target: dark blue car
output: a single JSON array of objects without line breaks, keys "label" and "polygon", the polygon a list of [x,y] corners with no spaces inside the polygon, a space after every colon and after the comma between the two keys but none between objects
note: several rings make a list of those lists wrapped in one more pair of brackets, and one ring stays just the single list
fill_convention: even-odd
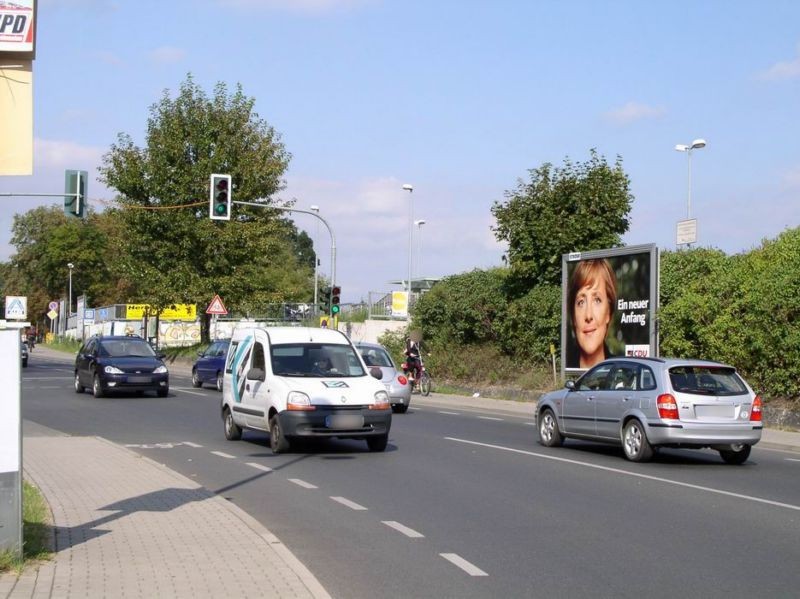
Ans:
[{"label": "dark blue car", "polygon": [[221,392],[223,388],[223,380],[224,368],[230,341],[230,339],[213,341],[210,346],[204,351],[198,352],[198,358],[192,368],[192,383],[194,387],[199,388],[205,383],[214,383],[217,390]]}]

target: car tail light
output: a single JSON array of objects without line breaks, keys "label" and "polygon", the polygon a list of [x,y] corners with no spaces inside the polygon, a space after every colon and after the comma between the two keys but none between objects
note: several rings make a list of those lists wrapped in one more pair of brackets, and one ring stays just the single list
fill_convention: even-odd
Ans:
[{"label": "car tail light", "polygon": [[398,381],[401,385],[405,385],[408,384],[408,380],[405,376],[401,375],[398,375],[397,379]]},{"label": "car tail light", "polygon": [[679,419],[679,415],[677,403],[673,395],[669,394],[663,394],[658,396],[657,401],[657,407],[660,419]]},{"label": "car tail light", "polygon": [[753,401],[750,418],[750,421],[754,421],[758,422],[762,421],[762,400],[757,394]]}]

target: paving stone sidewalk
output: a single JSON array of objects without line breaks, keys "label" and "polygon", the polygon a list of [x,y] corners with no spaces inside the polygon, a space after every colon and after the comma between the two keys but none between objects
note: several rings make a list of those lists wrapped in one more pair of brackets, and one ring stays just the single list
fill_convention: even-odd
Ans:
[{"label": "paving stone sidewalk", "polygon": [[312,574],[275,536],[240,508],[202,488],[189,479],[149,459],[98,437],[68,437],[38,426],[34,435],[25,434],[23,454],[25,476],[42,491],[53,512],[55,553],[52,560],[24,570],[21,576],[11,573],[0,576],[0,598],[138,597],[157,598],[252,597],[260,596],[300,598],[329,596]]}]

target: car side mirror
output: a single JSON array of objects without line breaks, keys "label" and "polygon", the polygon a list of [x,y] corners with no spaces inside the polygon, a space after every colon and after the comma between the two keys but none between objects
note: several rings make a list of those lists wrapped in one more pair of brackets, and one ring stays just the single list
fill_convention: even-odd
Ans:
[{"label": "car side mirror", "polygon": [[247,380],[252,380],[265,381],[265,371],[260,368],[252,368],[248,371],[246,376]]},{"label": "car side mirror", "polygon": [[565,388],[571,391],[574,391],[576,387],[575,385],[575,381],[573,380],[567,380],[565,383]]},{"label": "car side mirror", "polygon": [[163,360],[166,358],[166,354],[162,352],[158,352],[157,354],[156,352],[156,356],[159,360]]},{"label": "car side mirror", "polygon": [[383,376],[383,373],[381,369],[377,367],[373,367],[371,368],[370,369],[370,375],[378,380],[381,380]]},{"label": "car side mirror", "polygon": [[204,353],[204,351],[200,350],[197,352],[197,356],[199,357],[203,357]]}]

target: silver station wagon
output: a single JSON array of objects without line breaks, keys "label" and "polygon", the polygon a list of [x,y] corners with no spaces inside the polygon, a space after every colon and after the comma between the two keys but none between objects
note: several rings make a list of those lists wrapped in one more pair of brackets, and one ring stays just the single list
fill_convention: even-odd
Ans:
[{"label": "silver station wagon", "polygon": [[626,458],[637,462],[648,461],[658,447],[691,448],[709,447],[718,451],[725,463],[742,464],[748,459],[752,446],[760,440],[762,432],[762,401],[731,366],[709,361],[653,358],[612,358],[597,365],[575,381],[567,381],[564,389],[545,394],[538,401],[535,414],[540,442],[547,447],[560,446],[565,438],[572,438],[621,444]]}]

